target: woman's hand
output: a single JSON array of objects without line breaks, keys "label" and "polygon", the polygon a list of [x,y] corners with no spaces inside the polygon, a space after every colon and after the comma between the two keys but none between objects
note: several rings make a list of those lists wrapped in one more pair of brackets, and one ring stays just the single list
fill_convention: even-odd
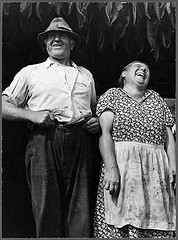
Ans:
[{"label": "woman's hand", "polygon": [[120,173],[118,167],[114,167],[108,170],[106,169],[103,182],[105,190],[108,190],[111,196],[112,195],[118,193],[119,195],[120,185]]},{"label": "woman's hand", "polygon": [[176,174],[173,175],[172,184],[173,190],[176,196]]}]

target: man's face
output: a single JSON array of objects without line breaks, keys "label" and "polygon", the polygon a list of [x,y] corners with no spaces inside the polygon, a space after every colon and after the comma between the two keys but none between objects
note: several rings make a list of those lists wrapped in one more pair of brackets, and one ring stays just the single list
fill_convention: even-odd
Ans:
[{"label": "man's face", "polygon": [[63,33],[57,32],[50,32],[45,40],[46,48],[46,49],[49,56],[50,57],[60,60],[68,59],[70,56],[70,52],[73,48],[75,44],[74,39],[73,41],[70,37]]}]

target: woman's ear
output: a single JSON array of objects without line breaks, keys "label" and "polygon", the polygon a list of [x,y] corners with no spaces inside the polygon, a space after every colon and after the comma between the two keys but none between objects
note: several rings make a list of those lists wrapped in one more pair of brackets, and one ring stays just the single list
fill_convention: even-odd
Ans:
[{"label": "woman's ear", "polygon": [[123,71],[121,75],[123,76],[121,77],[125,77],[126,73],[126,71]]}]

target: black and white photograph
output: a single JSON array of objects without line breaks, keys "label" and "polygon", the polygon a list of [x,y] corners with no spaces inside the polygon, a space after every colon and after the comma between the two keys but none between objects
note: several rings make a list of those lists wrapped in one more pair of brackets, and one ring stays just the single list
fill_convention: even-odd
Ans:
[{"label": "black and white photograph", "polygon": [[177,30],[176,21],[178,9],[175,1],[39,1],[1,1],[1,57],[2,117],[1,186],[2,238],[112,238],[176,238],[176,89],[177,63],[176,44]]}]

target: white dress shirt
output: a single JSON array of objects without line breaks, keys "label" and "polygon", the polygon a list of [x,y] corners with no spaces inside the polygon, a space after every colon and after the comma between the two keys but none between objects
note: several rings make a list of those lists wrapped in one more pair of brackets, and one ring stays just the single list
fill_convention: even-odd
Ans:
[{"label": "white dress shirt", "polygon": [[9,101],[19,107],[31,110],[32,111],[49,110],[53,111],[56,119],[60,122],[72,123],[80,121],[87,117],[92,115],[92,111],[96,106],[96,98],[95,85],[92,74],[85,68],[77,66],[73,61],[71,67],[55,63],[48,58],[45,62],[28,66],[19,71],[14,78],[9,87],[4,90],[2,94],[9,97]]}]

